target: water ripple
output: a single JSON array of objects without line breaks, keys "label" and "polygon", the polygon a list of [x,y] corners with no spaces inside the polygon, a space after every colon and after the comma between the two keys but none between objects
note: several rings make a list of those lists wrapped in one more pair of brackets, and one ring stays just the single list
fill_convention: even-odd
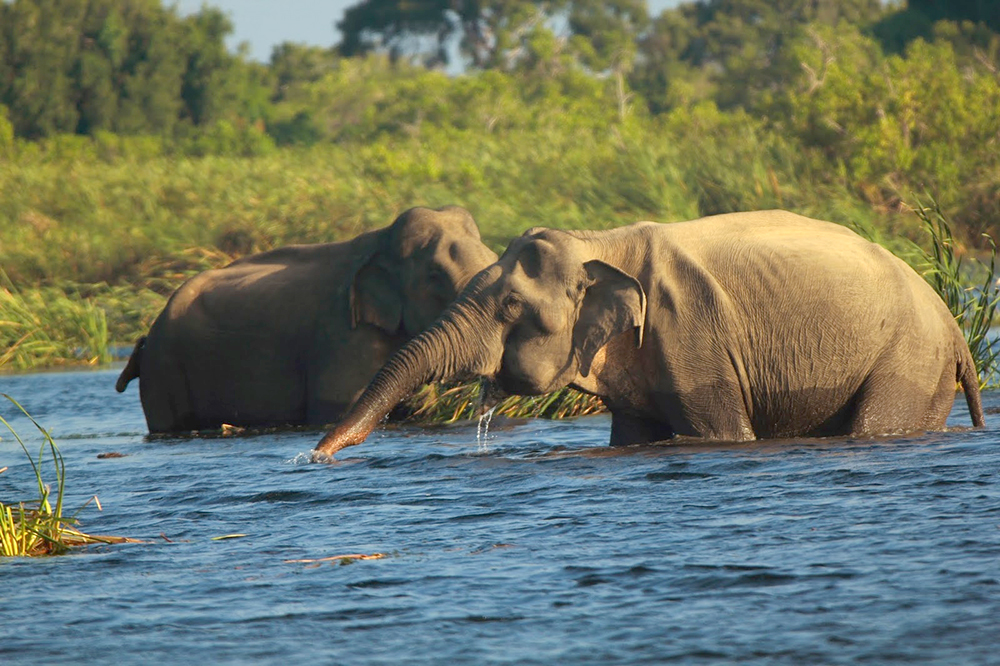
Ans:
[{"label": "water ripple", "polygon": [[[57,431],[68,471],[69,500],[74,508],[96,493],[105,510],[89,505],[79,516],[86,531],[143,538],[147,543],[93,548],[59,559],[1,561],[0,662],[31,663],[107,653],[124,662],[187,661],[194,652],[212,663],[413,663],[542,664],[739,663],[788,664],[993,663],[997,618],[1000,614],[1000,419],[991,419],[987,429],[870,440],[832,439],[721,445],[692,442],[614,449],[607,447],[608,417],[490,424],[487,451],[477,447],[474,423],[452,428],[395,427],[378,432],[365,444],[343,452],[335,465],[310,464],[316,432],[263,433],[242,438],[146,438],[136,392],[113,393],[114,371],[3,379],[41,422]],[[0,440],[0,500],[29,496],[34,474],[13,441]],[[378,552],[394,556],[334,566],[321,559]],[[121,459],[97,459],[107,450],[127,454]],[[1000,406],[1000,394],[985,393],[988,406]]]}]

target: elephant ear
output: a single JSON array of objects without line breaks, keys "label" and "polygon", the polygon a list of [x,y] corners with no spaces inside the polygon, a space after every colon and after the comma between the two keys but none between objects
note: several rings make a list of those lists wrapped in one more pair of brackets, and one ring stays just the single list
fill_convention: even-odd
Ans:
[{"label": "elephant ear", "polygon": [[349,295],[352,329],[363,323],[371,324],[390,334],[394,334],[400,329],[403,307],[401,290],[391,272],[376,258],[372,258],[359,269],[353,278]]},{"label": "elephant ear", "polygon": [[636,347],[641,346],[642,342],[646,308],[646,296],[639,282],[633,277],[610,265],[598,260],[592,260],[583,264],[589,280],[573,333],[574,346],[581,375],[589,375],[593,360],[598,351],[614,337],[628,330],[634,330],[636,335]]}]

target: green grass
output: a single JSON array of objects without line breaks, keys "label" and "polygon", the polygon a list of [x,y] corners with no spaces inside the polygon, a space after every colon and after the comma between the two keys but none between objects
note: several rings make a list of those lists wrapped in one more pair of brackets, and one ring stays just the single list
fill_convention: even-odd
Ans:
[{"label": "green grass", "polygon": [[964,334],[976,365],[981,387],[997,387],[1000,383],[1000,370],[997,365],[1000,348],[992,343],[989,333],[996,319],[1000,296],[995,272],[996,262],[996,247],[992,238],[984,234],[984,238],[990,249],[988,265],[972,257],[965,257],[958,253],[951,225],[935,200],[931,199],[930,205],[917,204],[915,211],[932,239],[930,251],[919,250],[924,266],[924,275],[946,303]]},{"label": "green grass", "polygon": [[[6,427],[25,453],[32,467],[37,485],[38,498],[34,500],[15,504],[0,503],[0,556],[38,556],[63,554],[75,547],[99,543],[120,543],[130,540],[120,537],[92,536],[79,531],[75,526],[78,522],[76,517],[91,501],[101,507],[95,495],[70,516],[63,515],[66,472],[63,457],[49,433],[31,417],[21,405],[7,394],[1,394],[28,418],[43,436],[43,442],[37,458],[33,457],[22,439],[6,419],[0,415],[0,422]],[[47,450],[55,476],[55,491],[45,482],[44,472]]]},{"label": "green grass", "polygon": [[88,298],[53,287],[18,289],[0,269],[0,369],[23,370],[71,363],[94,365],[111,362],[108,325],[105,311]]}]

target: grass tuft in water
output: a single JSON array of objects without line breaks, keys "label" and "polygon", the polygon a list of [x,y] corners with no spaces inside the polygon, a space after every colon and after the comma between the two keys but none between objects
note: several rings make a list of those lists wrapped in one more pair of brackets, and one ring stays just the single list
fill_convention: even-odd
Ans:
[{"label": "grass tuft in water", "polygon": [[[43,436],[44,440],[36,460],[31,454],[21,438],[7,420],[0,416],[0,421],[10,432],[26,454],[34,472],[37,484],[38,499],[30,502],[18,502],[16,506],[0,503],[0,556],[38,556],[63,554],[74,547],[100,543],[119,543],[133,540],[120,537],[92,536],[79,531],[73,526],[77,524],[76,515],[92,501],[100,508],[100,504],[95,495],[71,516],[63,516],[63,505],[65,486],[65,463],[54,441],[47,431],[33,419],[19,403],[7,394],[1,394],[31,421]],[[43,470],[46,450],[49,451],[56,478],[56,489],[54,495],[51,487],[43,480]]]},{"label": "grass tuft in water", "polygon": [[919,203],[914,210],[931,236],[931,252],[921,250],[925,277],[941,296],[964,334],[975,363],[982,388],[1000,386],[1000,369],[998,365],[1000,350],[991,340],[989,333],[995,319],[1000,298],[1000,292],[995,276],[996,246],[990,235],[982,234],[990,249],[989,266],[974,258],[966,262],[955,250],[955,242],[951,227],[939,204],[932,198],[929,207]]}]

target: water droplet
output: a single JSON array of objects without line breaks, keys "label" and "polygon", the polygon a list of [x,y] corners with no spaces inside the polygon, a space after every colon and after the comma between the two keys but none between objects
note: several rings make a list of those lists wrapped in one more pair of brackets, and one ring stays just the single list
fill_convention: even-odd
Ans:
[{"label": "water droplet", "polygon": [[489,452],[487,442],[489,425],[497,405],[495,405],[480,416],[477,426],[477,450],[481,453]]}]

